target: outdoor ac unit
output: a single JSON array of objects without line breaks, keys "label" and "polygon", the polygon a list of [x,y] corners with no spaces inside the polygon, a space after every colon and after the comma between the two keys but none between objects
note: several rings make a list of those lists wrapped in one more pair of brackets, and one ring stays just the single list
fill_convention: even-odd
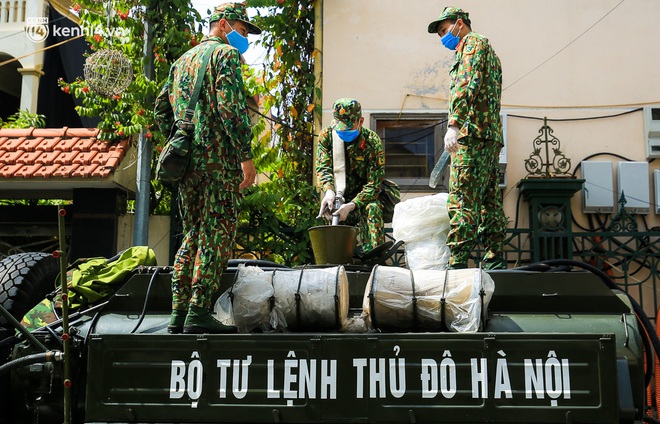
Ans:
[{"label": "outdoor ac unit", "polygon": [[617,199],[620,199],[622,193],[625,195],[626,202],[623,209],[632,214],[648,214],[650,210],[649,164],[646,162],[618,162],[618,188]]},{"label": "outdoor ac unit", "polygon": [[654,169],[654,177],[655,197],[655,212],[656,214],[660,214],[660,169],[656,169],[655,171]]},{"label": "outdoor ac unit", "polygon": [[583,209],[584,213],[612,213],[615,209],[615,194],[613,182],[613,167],[611,161],[581,161],[582,176],[585,181],[583,188]]},{"label": "outdoor ac unit", "polygon": [[647,146],[647,159],[660,158],[660,105],[648,106],[644,107],[644,122],[645,126],[644,130]]},{"label": "outdoor ac unit", "polygon": [[501,114],[501,121],[502,125],[504,146],[502,148],[500,152],[499,159],[499,184],[500,188],[506,188],[507,184],[506,170],[507,168],[507,114]]}]

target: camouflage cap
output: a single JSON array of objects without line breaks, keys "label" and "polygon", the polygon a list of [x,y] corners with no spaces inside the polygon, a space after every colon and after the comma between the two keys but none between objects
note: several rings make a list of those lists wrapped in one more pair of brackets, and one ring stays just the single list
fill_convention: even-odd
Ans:
[{"label": "camouflage cap", "polygon": [[248,32],[252,34],[260,34],[262,29],[251,23],[247,14],[245,3],[223,3],[215,8],[211,14],[209,20],[209,22],[217,21],[223,18],[227,20],[235,20],[243,22],[248,26]]},{"label": "camouflage cap", "polygon": [[360,103],[356,99],[350,98],[343,98],[336,100],[333,106],[333,121],[332,126],[334,130],[340,131],[352,129],[362,116]]},{"label": "camouflage cap", "polygon": [[447,19],[451,19],[455,20],[462,19],[467,25],[471,25],[469,18],[469,14],[458,7],[448,6],[443,9],[443,10],[439,17],[428,25],[428,33],[437,33],[440,22]]}]

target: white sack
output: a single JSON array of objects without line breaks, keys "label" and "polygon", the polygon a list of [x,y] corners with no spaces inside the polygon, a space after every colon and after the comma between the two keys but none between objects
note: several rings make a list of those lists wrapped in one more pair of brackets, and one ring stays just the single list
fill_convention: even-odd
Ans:
[{"label": "white sack", "polygon": [[[308,268],[273,272],[274,301],[274,311],[282,320],[281,324],[289,329],[328,330],[339,329],[345,325],[348,313],[349,296],[347,275],[343,266],[325,268]],[[300,295],[299,305],[296,299],[296,292]]]},{"label": "white sack", "polygon": [[440,193],[433,195],[414,198],[403,201],[395,205],[392,224],[393,236],[397,241],[401,240],[407,243],[426,239],[433,235],[448,231],[449,227],[449,219],[447,209],[447,193]]},{"label": "white sack", "polygon": [[430,269],[431,270],[442,270],[446,269],[452,252],[446,244],[446,233],[440,233],[426,239],[410,242],[405,244],[405,255],[407,268],[414,270]]},{"label": "white sack", "polygon": [[[472,268],[446,271],[426,270],[412,271],[404,268],[377,266],[372,272],[367,284],[363,301],[364,312],[369,315],[371,325],[375,328],[390,331],[440,331],[442,327],[441,299],[445,298],[445,323],[450,331],[465,332],[475,332],[480,329],[482,312],[486,311],[494,290],[494,283],[491,277],[481,269]],[[482,310],[482,301],[480,293],[483,289],[484,293]],[[412,297],[417,299],[415,306]]]},{"label": "white sack", "polygon": [[[249,332],[258,328],[265,331],[269,330],[277,323],[270,311],[270,300],[274,292],[272,284],[272,272],[265,272],[257,266],[247,266],[240,264],[237,271],[238,275],[235,282],[231,288],[224,292],[216,302],[214,309],[217,319],[222,323],[228,325],[234,324],[240,333]],[[233,302],[229,295],[233,295]]]}]

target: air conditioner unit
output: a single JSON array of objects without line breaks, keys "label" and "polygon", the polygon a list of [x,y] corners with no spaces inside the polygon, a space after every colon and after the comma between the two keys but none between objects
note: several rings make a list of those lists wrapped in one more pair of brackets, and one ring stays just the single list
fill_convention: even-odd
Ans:
[{"label": "air conditioner unit", "polygon": [[647,146],[647,159],[660,158],[660,105],[648,106],[644,107],[644,123],[645,127],[644,130]]},{"label": "air conditioner unit", "polygon": [[654,169],[654,177],[655,197],[655,212],[656,214],[660,214],[660,169],[656,169],[655,171]]},{"label": "air conditioner unit", "polygon": [[646,162],[618,162],[618,186],[617,199],[620,199],[622,193],[624,194],[626,202],[623,209],[632,214],[648,214],[650,210],[649,164]]},{"label": "air conditioner unit", "polygon": [[582,176],[585,181],[583,188],[583,213],[612,213],[615,209],[615,196],[613,176],[613,167],[611,161],[581,161]]},{"label": "air conditioner unit", "polygon": [[506,174],[507,164],[507,114],[501,114],[501,121],[502,125],[504,146],[502,148],[499,155],[499,188],[506,188],[507,184],[507,178]]}]

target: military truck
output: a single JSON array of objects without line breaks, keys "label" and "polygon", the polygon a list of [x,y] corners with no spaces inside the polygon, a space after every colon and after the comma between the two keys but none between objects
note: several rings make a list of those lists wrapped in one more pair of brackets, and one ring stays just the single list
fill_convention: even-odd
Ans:
[{"label": "military truck", "polygon": [[[475,423],[631,423],[654,422],[655,405],[646,395],[652,380],[653,359],[660,345],[650,322],[637,303],[620,290],[604,273],[580,262],[554,260],[509,270],[488,271],[495,287],[487,307],[480,312],[478,330],[462,332],[419,328],[372,328],[364,332],[307,328],[251,331],[234,334],[166,334],[171,304],[171,267],[139,266],[120,282],[111,296],[72,312],[65,327],[62,317],[31,332],[17,332],[15,321],[52,291],[58,272],[58,260],[44,253],[21,253],[0,261],[0,303],[16,320],[0,317],[0,423],[17,423]],[[348,314],[356,318],[363,313],[371,280],[381,265],[348,264],[343,266],[348,282]],[[241,267],[253,267],[279,274],[293,270],[269,261],[232,261],[222,276],[221,294],[231,290]],[[71,346],[64,356],[64,339]],[[411,304],[417,304],[414,289]]]}]

